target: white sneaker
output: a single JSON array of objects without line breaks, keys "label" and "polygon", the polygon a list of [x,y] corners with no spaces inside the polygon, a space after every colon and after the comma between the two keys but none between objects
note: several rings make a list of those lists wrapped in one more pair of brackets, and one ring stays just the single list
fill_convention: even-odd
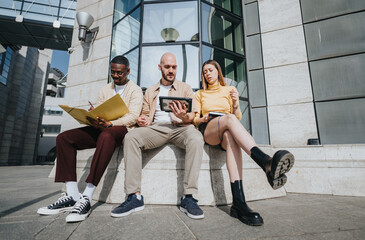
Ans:
[{"label": "white sneaker", "polygon": [[37,213],[41,215],[52,215],[57,214],[64,211],[71,210],[76,203],[72,197],[67,195],[66,193],[62,193],[60,198],[55,202],[46,207],[43,207],[38,209]]},{"label": "white sneaker", "polygon": [[86,196],[82,196],[80,200],[77,201],[70,213],[66,218],[66,222],[78,222],[82,221],[86,219],[90,213],[91,206],[89,198]]}]

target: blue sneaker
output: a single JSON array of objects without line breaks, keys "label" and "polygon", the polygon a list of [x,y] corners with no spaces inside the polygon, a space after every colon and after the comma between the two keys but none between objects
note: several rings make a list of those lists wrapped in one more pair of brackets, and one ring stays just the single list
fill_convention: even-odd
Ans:
[{"label": "blue sneaker", "polygon": [[200,219],[204,218],[204,214],[201,208],[200,208],[197,203],[199,201],[195,199],[191,196],[186,196],[181,198],[181,203],[180,210],[183,212],[187,214],[187,216],[193,219]]},{"label": "blue sneaker", "polygon": [[132,194],[128,196],[127,200],[120,205],[114,209],[112,210],[111,215],[113,217],[121,217],[126,216],[134,212],[140,211],[144,209],[144,205],[143,196],[141,196],[141,200],[138,200],[137,196],[136,194]]}]

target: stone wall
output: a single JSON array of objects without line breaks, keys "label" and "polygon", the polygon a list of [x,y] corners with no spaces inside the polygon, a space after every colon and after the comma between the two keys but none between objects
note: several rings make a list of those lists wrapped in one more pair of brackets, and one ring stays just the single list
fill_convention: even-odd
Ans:
[{"label": "stone wall", "polygon": [[[82,11],[87,12],[92,15],[95,20],[90,29],[100,27],[95,39],[95,40],[88,39],[84,42],[80,42],[78,39],[78,25],[76,19],[72,41],[72,47],[74,50],[70,56],[67,84],[67,89],[65,95],[66,104],[70,106],[88,108],[88,101],[91,101],[94,105],[97,101],[97,95],[101,87],[107,84],[108,80],[112,27],[112,23],[114,4],[114,0],[98,0],[84,1],[86,0],[77,2],[77,12]],[[64,116],[65,120],[61,130],[62,131],[79,126],[79,124],[69,116],[66,113]]]}]

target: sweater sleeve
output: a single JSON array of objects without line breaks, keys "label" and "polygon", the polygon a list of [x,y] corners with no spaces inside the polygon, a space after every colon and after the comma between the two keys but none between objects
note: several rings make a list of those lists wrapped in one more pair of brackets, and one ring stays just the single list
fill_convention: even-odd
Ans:
[{"label": "sweater sleeve", "polygon": [[196,113],[193,121],[194,125],[196,125],[197,127],[196,121],[199,117],[200,119],[201,109],[201,92],[200,90],[196,92],[194,99]]},{"label": "sweater sleeve", "polygon": [[130,127],[136,124],[138,118],[140,114],[142,107],[143,94],[141,88],[137,86],[131,88],[129,95],[130,95],[130,99],[128,103],[126,103],[127,106],[130,112],[126,114],[122,117],[118,119],[111,121],[113,125]]}]

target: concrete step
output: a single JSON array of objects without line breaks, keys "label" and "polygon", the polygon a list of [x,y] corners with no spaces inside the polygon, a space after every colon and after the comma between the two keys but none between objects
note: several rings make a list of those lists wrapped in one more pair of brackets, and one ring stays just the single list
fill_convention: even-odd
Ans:
[{"label": "concrete step", "polygon": [[[171,144],[161,147],[143,152],[142,191],[146,204],[178,204],[183,193],[183,183],[185,151]],[[230,204],[232,201],[229,177],[225,162],[225,152],[216,147],[205,145],[199,180],[199,193],[194,197],[198,199],[200,205],[213,205]],[[124,187],[124,168],[123,147],[116,149],[109,165],[94,194],[94,200],[102,201],[110,203],[120,203],[125,200]],[[285,196],[286,193],[284,188],[273,190],[269,184],[263,171],[243,151],[243,183],[247,201]],[[77,172],[80,191],[86,184],[84,181],[88,175],[94,149],[78,151],[77,160]],[[273,152],[271,147],[263,147],[264,151],[272,155]],[[49,177],[54,177],[54,168]]]}]

